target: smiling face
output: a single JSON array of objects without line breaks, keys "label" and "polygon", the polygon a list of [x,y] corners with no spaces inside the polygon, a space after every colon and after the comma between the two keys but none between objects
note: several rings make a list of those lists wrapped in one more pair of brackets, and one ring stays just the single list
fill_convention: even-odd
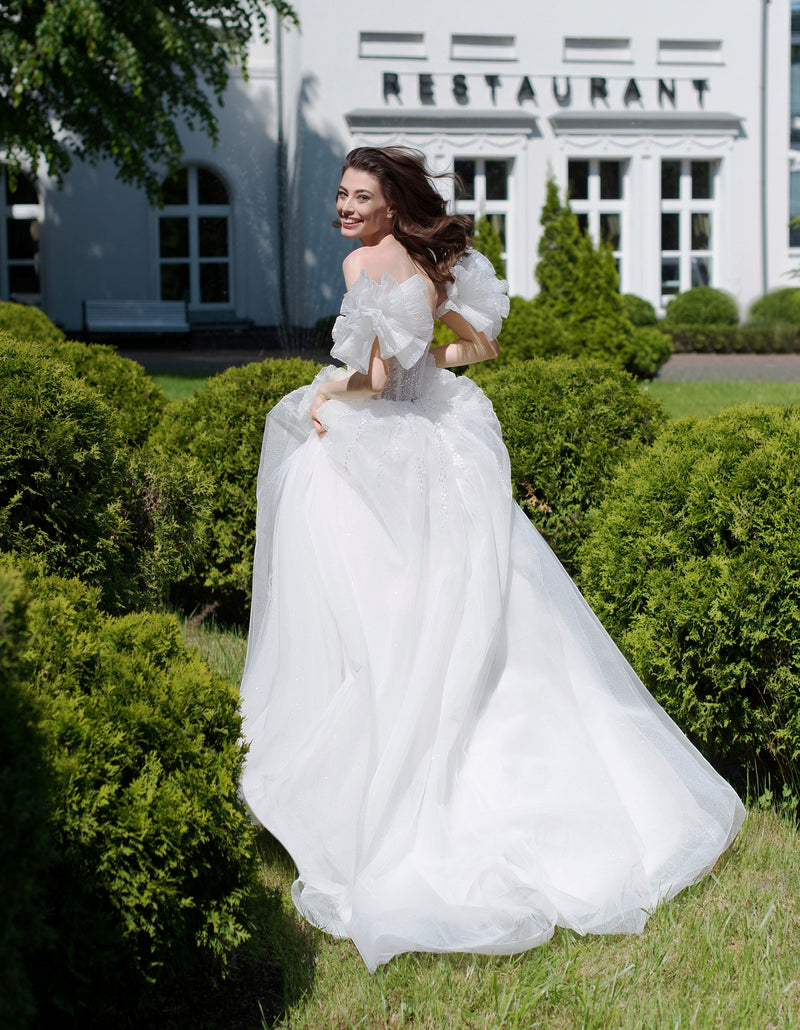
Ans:
[{"label": "smiling face", "polygon": [[341,235],[349,239],[357,239],[365,246],[375,245],[392,232],[392,217],[394,213],[383,193],[378,179],[370,173],[351,168],[347,168],[344,173],[337,194],[337,210],[341,225]]}]

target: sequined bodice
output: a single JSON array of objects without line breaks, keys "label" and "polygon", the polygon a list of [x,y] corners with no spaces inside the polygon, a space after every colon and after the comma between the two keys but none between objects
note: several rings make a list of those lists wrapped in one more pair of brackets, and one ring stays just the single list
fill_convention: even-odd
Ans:
[{"label": "sequined bodice", "polygon": [[386,362],[388,379],[380,398],[396,401],[410,401],[415,400],[422,396],[427,354],[427,350],[422,358],[409,368],[404,368],[396,358],[389,358]]}]

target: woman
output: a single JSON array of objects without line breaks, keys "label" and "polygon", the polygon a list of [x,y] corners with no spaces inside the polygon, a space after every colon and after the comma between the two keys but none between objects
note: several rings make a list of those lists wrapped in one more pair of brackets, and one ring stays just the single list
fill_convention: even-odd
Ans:
[{"label": "woman", "polygon": [[[348,155],[336,200],[341,233],[362,245],[343,262],[347,290],[334,331],[333,354],[350,369],[324,368],[313,384],[285,397],[268,415],[258,485],[258,534],[248,655],[242,688],[245,735],[250,747],[242,788],[252,812],[286,847],[299,867],[293,901],[310,922],[338,936],[352,938],[370,970],[404,950],[514,953],[546,941],[557,924],[584,933],[639,932],[653,907],[706,873],[737,832],[745,813],[737,797],[650,697],[537,532],[512,500],[508,459],[491,405],[473,382],[441,368],[493,358],[508,300],[487,259],[469,250],[469,223],[447,213],[420,154],[399,148],[359,148]],[[457,341],[428,354],[435,316],[456,331]]]}]

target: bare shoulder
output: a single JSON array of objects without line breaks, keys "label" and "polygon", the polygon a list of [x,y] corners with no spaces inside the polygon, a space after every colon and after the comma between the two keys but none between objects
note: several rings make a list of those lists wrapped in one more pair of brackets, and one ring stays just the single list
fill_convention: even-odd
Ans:
[{"label": "bare shoulder", "polygon": [[348,289],[352,286],[353,282],[357,279],[362,270],[366,269],[369,276],[371,274],[367,264],[364,259],[364,247],[353,251],[345,257],[342,266],[343,273],[346,285]]}]

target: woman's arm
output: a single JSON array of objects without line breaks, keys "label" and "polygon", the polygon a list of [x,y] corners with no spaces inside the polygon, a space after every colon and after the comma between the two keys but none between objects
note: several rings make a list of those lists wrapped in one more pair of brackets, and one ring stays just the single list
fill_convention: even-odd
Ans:
[{"label": "woman's arm", "polygon": [[367,374],[354,372],[345,378],[326,383],[319,388],[312,406],[311,417],[318,434],[322,435],[326,430],[317,417],[318,410],[326,401],[335,397],[344,397],[348,399],[355,399],[374,396],[382,392],[389,377],[384,360],[380,356],[377,337],[373,343]]},{"label": "woman's arm", "polygon": [[439,320],[457,333],[458,339],[448,344],[432,349],[437,367],[443,368],[473,364],[495,358],[500,354],[497,339],[489,340],[485,334],[477,331],[459,314],[453,311],[447,311]]}]

